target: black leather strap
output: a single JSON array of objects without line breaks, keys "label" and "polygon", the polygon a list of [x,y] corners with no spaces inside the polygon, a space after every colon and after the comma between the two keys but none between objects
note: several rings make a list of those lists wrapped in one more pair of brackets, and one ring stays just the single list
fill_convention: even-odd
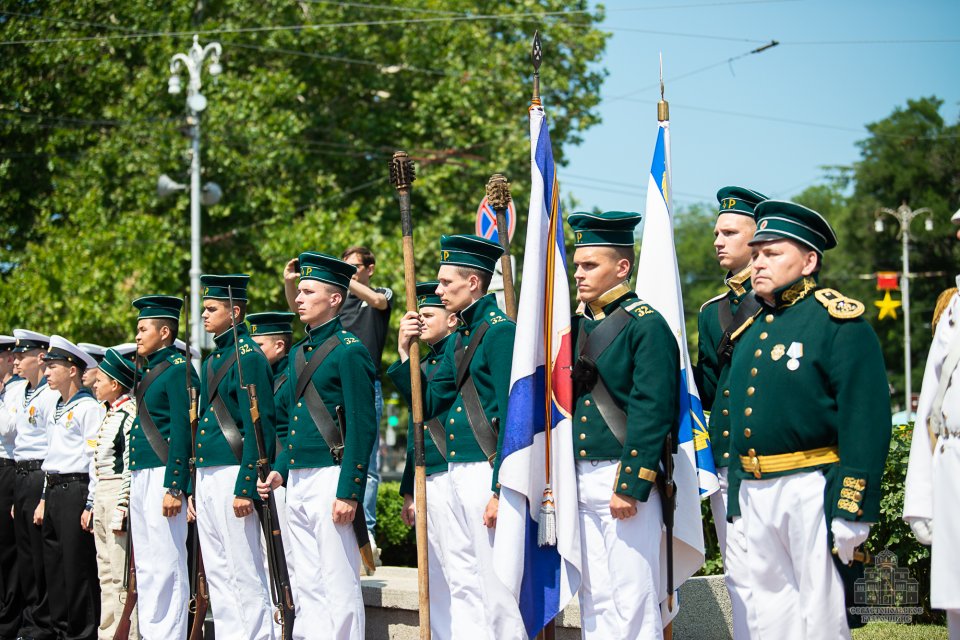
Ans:
[{"label": "black leather strap", "polygon": [[344,446],[343,434],[317,390],[315,385],[311,383],[312,375],[340,342],[338,336],[331,336],[321,346],[307,363],[302,345],[297,349],[295,357],[295,368],[297,383],[294,401],[303,398],[314,425],[329,448],[336,464],[341,464]]},{"label": "black leather strap", "polygon": [[274,380],[273,389],[274,395],[278,392],[281,386],[286,382],[287,378],[287,373],[285,372],[278,375]]},{"label": "black leather strap", "polygon": [[304,393],[310,383],[313,375],[327,357],[340,343],[339,338],[334,335],[325,340],[307,363],[304,353],[304,345],[299,346],[296,354],[295,369],[297,380],[294,397],[294,401],[297,401]]},{"label": "black leather strap", "polygon": [[599,325],[587,336],[582,322],[577,342],[578,346],[578,366],[591,366],[597,371],[591,387],[586,390],[591,392],[596,407],[607,426],[621,445],[626,441],[626,413],[616,402],[610,394],[604,382],[602,374],[596,367],[596,361],[628,324],[632,317],[623,307],[619,307],[601,321]]},{"label": "black leather strap", "polygon": [[215,415],[219,426],[226,441],[238,463],[242,461],[243,443],[243,436],[228,409],[219,392],[219,386],[226,374],[237,360],[237,355],[234,351],[227,358],[218,371],[214,372],[213,362],[214,358],[207,358],[207,377],[210,382],[207,387],[208,400]]},{"label": "black leather strap", "polygon": [[463,345],[460,335],[455,353],[455,361],[457,369],[457,386],[463,402],[467,420],[474,437],[488,461],[492,464],[497,452],[498,431],[496,421],[488,421],[473,379],[469,374],[469,367],[475,354],[479,351],[482,340],[490,325],[485,322],[476,329],[469,345]]},{"label": "black leather strap", "polygon": [[[750,292],[744,295],[740,302],[736,314],[724,325],[723,315],[720,316],[721,326],[724,327],[722,337],[717,349],[718,360],[721,367],[729,363],[732,357],[735,339],[733,334],[738,334],[738,330],[758,315],[761,310],[761,303],[754,293]],[[729,299],[725,298],[728,316],[730,314],[729,305]]]},{"label": "black leather strap", "polygon": [[160,432],[157,426],[150,415],[145,399],[145,394],[149,388],[172,364],[169,360],[165,360],[151,369],[149,373],[140,381],[135,392],[137,407],[137,413],[141,429],[154,452],[162,463],[166,465],[169,452],[169,444]]},{"label": "black leather strap", "polygon": [[[434,418],[423,423],[441,456],[446,460],[447,456],[446,436],[445,427],[439,418]],[[428,384],[433,379],[440,367],[435,367],[427,377]],[[421,362],[421,371],[425,372],[427,361]]]}]

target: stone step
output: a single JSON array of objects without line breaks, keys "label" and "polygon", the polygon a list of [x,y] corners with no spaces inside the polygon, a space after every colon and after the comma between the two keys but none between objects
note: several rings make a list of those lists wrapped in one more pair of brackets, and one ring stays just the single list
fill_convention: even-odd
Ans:
[{"label": "stone step", "polygon": [[[362,589],[366,610],[366,640],[418,640],[418,607],[417,572],[415,568],[382,566],[377,569],[376,575],[361,578]],[[674,639],[725,640],[731,637],[732,630],[729,598],[721,576],[691,578],[680,589],[680,610],[674,621]],[[580,637],[580,612],[576,597],[556,620],[556,640],[573,640]]]}]

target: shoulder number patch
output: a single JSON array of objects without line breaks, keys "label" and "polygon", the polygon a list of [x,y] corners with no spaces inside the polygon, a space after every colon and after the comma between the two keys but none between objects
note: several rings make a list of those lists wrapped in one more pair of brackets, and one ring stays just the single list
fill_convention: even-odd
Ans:
[{"label": "shoulder number patch", "polygon": [[624,309],[639,318],[654,312],[654,311],[648,304],[638,301],[626,307]]},{"label": "shoulder number patch", "polygon": [[857,300],[847,297],[832,289],[820,289],[815,292],[816,298],[828,311],[832,317],[840,319],[851,319],[856,318],[863,314],[865,310],[863,303]]}]

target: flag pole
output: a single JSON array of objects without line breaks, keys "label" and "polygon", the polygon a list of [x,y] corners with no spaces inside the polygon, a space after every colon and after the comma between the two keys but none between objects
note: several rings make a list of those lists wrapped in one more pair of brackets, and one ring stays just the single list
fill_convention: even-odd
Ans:
[{"label": "flag pole", "polygon": [[[667,610],[672,613],[674,606],[674,591],[673,568],[674,560],[673,537],[673,515],[672,510],[675,506],[674,486],[672,479],[672,473],[668,473],[671,477],[667,479],[666,486],[665,505],[669,511],[665,510],[665,522],[667,538],[666,550],[667,578]],[[665,92],[663,73],[662,51],[659,55],[659,75],[660,97],[657,107],[658,123],[669,121],[669,105],[664,96]],[[664,453],[667,470],[672,467],[672,444],[668,439],[668,448]],[[672,620],[664,627],[663,634],[664,640],[672,640],[673,636]]]},{"label": "flag pole", "polygon": [[[550,226],[547,237],[544,303],[544,326],[545,421],[544,428],[545,484],[539,516],[538,531],[538,546],[556,545],[556,511],[551,482],[551,466],[552,453],[551,448],[553,409],[553,383],[552,376],[553,338],[552,334],[555,256],[557,218],[558,212],[557,201],[559,194],[554,192],[551,199]],[[540,94],[540,80],[539,71],[542,60],[542,43],[538,29],[534,35],[531,53],[531,59],[534,71],[531,104],[529,110],[542,106]],[[555,640],[555,619],[551,619],[537,636],[537,640]],[[551,187],[556,192],[557,184],[555,176],[551,176]]]},{"label": "flag pole", "polygon": [[512,266],[509,226],[505,217],[511,201],[510,185],[506,177],[501,174],[493,174],[486,185],[487,202],[492,206],[495,212],[497,233],[499,242],[503,251],[500,260],[505,304],[507,315],[515,322],[517,318],[517,304]]},{"label": "flag pole", "polygon": [[[419,341],[414,341],[409,347],[409,365],[411,377],[411,417],[413,425],[415,476],[414,498],[415,502],[415,525],[417,548],[419,631],[420,640],[431,640],[428,553],[428,527],[425,453],[424,447],[423,401],[421,381]],[[415,178],[415,169],[412,161],[406,152],[396,151],[390,162],[390,178],[398,192],[401,220],[405,292],[407,312],[418,311],[417,305],[413,232],[410,202],[411,186]]]}]

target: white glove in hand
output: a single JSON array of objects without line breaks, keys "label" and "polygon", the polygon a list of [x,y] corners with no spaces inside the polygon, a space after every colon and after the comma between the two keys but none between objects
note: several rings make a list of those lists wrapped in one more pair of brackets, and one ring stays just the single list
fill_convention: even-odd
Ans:
[{"label": "white glove in hand", "polygon": [[837,555],[844,564],[850,564],[853,560],[854,550],[868,539],[870,527],[869,523],[851,521],[839,518],[833,518],[831,527],[834,538],[834,545],[837,550]]},{"label": "white glove in hand", "polygon": [[932,545],[932,518],[908,518],[909,524],[918,542],[923,545],[928,546]]}]

